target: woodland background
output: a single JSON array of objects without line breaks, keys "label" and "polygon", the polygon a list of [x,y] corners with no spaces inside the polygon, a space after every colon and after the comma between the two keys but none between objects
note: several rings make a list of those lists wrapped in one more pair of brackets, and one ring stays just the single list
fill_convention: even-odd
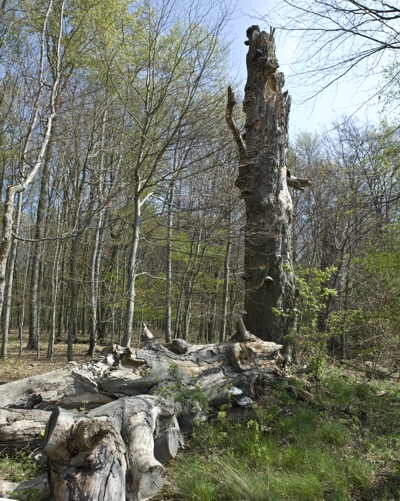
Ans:
[{"label": "woodland background", "polygon": [[[52,0],[48,2],[3,0],[0,7],[0,183],[3,202],[8,187],[22,183],[39,162],[40,168],[30,185],[15,195],[13,235],[4,278],[5,288],[2,315],[2,357],[7,357],[9,329],[17,329],[21,336],[21,349],[47,349],[47,358],[51,360],[56,340],[68,340],[66,358],[74,360],[74,341],[86,339],[92,357],[99,342],[136,343],[144,319],[152,332],[168,341],[174,337],[207,342],[222,341],[231,335],[243,297],[243,257],[244,209],[235,186],[238,153],[225,123],[226,89],[230,82],[229,47],[222,35],[232,12],[230,5],[199,3],[103,1]],[[293,249],[300,291],[296,331],[291,333],[298,362],[322,361],[329,354],[345,359],[358,357],[391,367],[398,363],[399,333],[400,256],[399,241],[399,166],[400,138],[395,119],[383,111],[380,126],[346,119],[319,134],[301,133],[291,139],[289,171],[314,183],[303,193],[292,193],[295,209]],[[382,103],[396,103],[398,96],[397,62],[393,61],[383,75],[389,84],[381,92]],[[239,109],[236,120],[244,125]]]}]

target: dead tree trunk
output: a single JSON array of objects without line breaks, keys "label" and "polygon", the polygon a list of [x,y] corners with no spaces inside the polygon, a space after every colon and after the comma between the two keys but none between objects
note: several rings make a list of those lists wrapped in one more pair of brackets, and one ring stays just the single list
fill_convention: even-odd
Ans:
[{"label": "dead tree trunk", "polygon": [[210,345],[191,345],[181,339],[173,340],[169,347],[162,346],[145,327],[144,332],[144,347],[135,349],[113,345],[106,350],[103,361],[80,366],[72,361],[62,369],[0,386],[0,447],[10,455],[22,450],[31,451],[38,447],[38,439],[47,421],[42,451],[47,458],[49,487],[52,501],[75,501],[80,498],[95,501],[117,500],[144,501],[153,497],[166,481],[163,464],[176,455],[178,449],[183,443],[182,434],[190,431],[196,419],[202,416],[205,401],[216,404],[234,400],[238,405],[251,406],[252,399],[269,384],[282,378],[280,345],[262,341],[247,332],[240,319],[235,337],[230,342]]},{"label": "dead tree trunk", "polygon": [[288,122],[291,99],[287,92],[283,93],[284,75],[277,70],[279,66],[275,54],[274,29],[269,34],[260,31],[259,26],[252,26],[247,32],[249,50],[246,58],[248,75],[243,106],[246,114],[245,130],[243,135],[239,132],[232,115],[236,103],[232,90],[228,88],[228,99],[226,118],[239,150],[239,174],[235,184],[240,190],[245,203],[246,215],[244,273],[242,277],[245,281],[245,302],[244,307],[247,312],[245,323],[248,330],[260,338],[282,344],[286,335],[294,320],[293,310],[295,306],[296,294],[295,278],[292,267],[292,203],[287,184],[301,190],[310,182],[292,177],[290,183],[286,166],[288,143]]}]

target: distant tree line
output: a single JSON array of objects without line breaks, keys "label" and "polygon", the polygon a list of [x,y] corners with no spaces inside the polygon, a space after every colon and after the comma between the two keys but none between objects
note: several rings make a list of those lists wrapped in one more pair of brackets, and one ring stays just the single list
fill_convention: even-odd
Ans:
[{"label": "distant tree line", "polygon": [[[0,24],[0,174],[3,226],[0,245],[0,283],[2,357],[7,357],[9,329],[19,329],[22,347],[39,350],[47,345],[47,358],[51,360],[56,340],[68,339],[67,359],[73,360],[73,342],[80,337],[88,341],[88,354],[93,356],[99,341],[129,345],[137,342],[142,320],[167,341],[174,337],[207,342],[223,341],[233,333],[237,315],[243,304],[243,275],[244,207],[234,184],[238,162],[237,152],[224,120],[229,56],[221,35],[231,12],[227,8],[199,3],[180,4],[167,0],[133,3],[124,0],[100,2],[63,0],[8,2],[2,2]],[[289,171],[312,180],[312,188],[294,195],[295,223],[293,256],[300,289],[295,330],[290,334],[299,358],[312,356],[315,345],[327,347],[332,355],[348,358],[358,354],[379,357],[393,353],[399,342],[398,308],[400,255],[398,242],[399,176],[399,136],[385,125],[375,128],[348,121],[320,135],[301,134],[291,142]],[[244,121],[238,110],[237,123]]]}]

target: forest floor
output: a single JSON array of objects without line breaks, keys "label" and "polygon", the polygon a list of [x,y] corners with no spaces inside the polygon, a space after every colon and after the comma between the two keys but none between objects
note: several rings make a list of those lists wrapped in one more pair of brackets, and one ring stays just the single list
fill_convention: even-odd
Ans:
[{"label": "forest floor", "polygon": [[[7,359],[0,359],[0,384],[2,384],[27,377],[55,370],[64,367],[67,362],[67,348],[66,339],[59,343],[56,343],[54,347],[53,361],[46,361],[47,349],[47,340],[41,343],[39,353],[39,360],[37,350],[26,350],[28,335],[26,331],[24,337],[22,344],[22,350],[21,357],[19,357],[20,343],[17,331],[11,331],[9,336],[8,355]],[[87,354],[89,343],[89,339],[84,339],[85,343],[74,343],[73,349],[74,359],[77,363],[83,364],[91,360]]]},{"label": "forest floor", "polygon": [[[292,367],[289,382],[263,389],[254,408],[243,411],[233,404],[210,410],[207,421],[196,427],[192,437],[186,439],[186,446],[167,466],[167,482],[154,501],[359,501],[400,501],[400,381],[396,379],[367,379],[364,373],[333,364],[328,366],[319,380]],[[16,335],[11,335],[8,359],[0,361],[0,379],[2,383],[57,369],[66,365],[67,344],[61,343],[56,344],[53,362],[46,361],[46,345],[41,351],[39,361],[36,352],[23,349],[21,358],[18,358],[19,342]],[[30,459],[23,455],[13,460],[0,458],[0,478],[12,481],[22,481],[42,473]],[[74,348],[74,361],[86,364],[88,344],[75,343]]]},{"label": "forest floor", "polygon": [[[27,377],[52,371],[64,367],[67,363],[67,334],[65,333],[60,342],[55,343],[54,347],[53,360],[51,361],[46,360],[47,352],[48,335],[40,343],[40,350],[27,350],[28,332],[24,332],[23,337],[21,358],[19,357],[20,343],[18,332],[12,329],[9,336],[8,351],[8,356],[5,360],[0,358],[0,384],[2,384]],[[81,334],[73,345],[73,357],[75,362],[82,364],[89,362],[91,359],[87,353],[89,348],[89,336],[81,336]],[[163,342],[163,333],[153,329],[152,334],[161,342]],[[105,346],[98,343],[96,351],[99,356]]]}]

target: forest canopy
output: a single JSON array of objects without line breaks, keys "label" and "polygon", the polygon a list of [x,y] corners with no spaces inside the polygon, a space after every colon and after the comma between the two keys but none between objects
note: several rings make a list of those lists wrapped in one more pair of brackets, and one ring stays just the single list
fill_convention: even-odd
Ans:
[{"label": "forest canopy", "polygon": [[[67,359],[73,360],[73,342],[84,338],[92,357],[99,342],[136,343],[143,319],[159,337],[207,341],[224,340],[233,334],[244,296],[243,263],[245,216],[243,201],[234,185],[239,156],[225,123],[226,89],[229,83],[229,52],[223,35],[231,13],[229,5],[164,1],[156,2],[80,2],[56,0],[45,2],[7,0],[2,2],[0,28],[0,179],[4,221],[1,247],[2,357],[7,357],[9,329],[30,332],[22,344],[33,350],[48,345],[49,360],[56,340],[68,340]],[[293,260],[300,293],[296,312],[296,329],[290,333],[290,342],[297,344],[297,357],[310,358],[318,347],[342,358],[367,353],[379,359],[394,353],[398,343],[398,218],[399,134],[393,132],[389,120],[376,127],[351,120],[320,134],[299,133],[290,143],[288,167],[291,172],[312,180],[312,187],[303,193],[291,192],[294,204]],[[238,108],[234,115],[241,129],[244,125],[244,116]]]}]

